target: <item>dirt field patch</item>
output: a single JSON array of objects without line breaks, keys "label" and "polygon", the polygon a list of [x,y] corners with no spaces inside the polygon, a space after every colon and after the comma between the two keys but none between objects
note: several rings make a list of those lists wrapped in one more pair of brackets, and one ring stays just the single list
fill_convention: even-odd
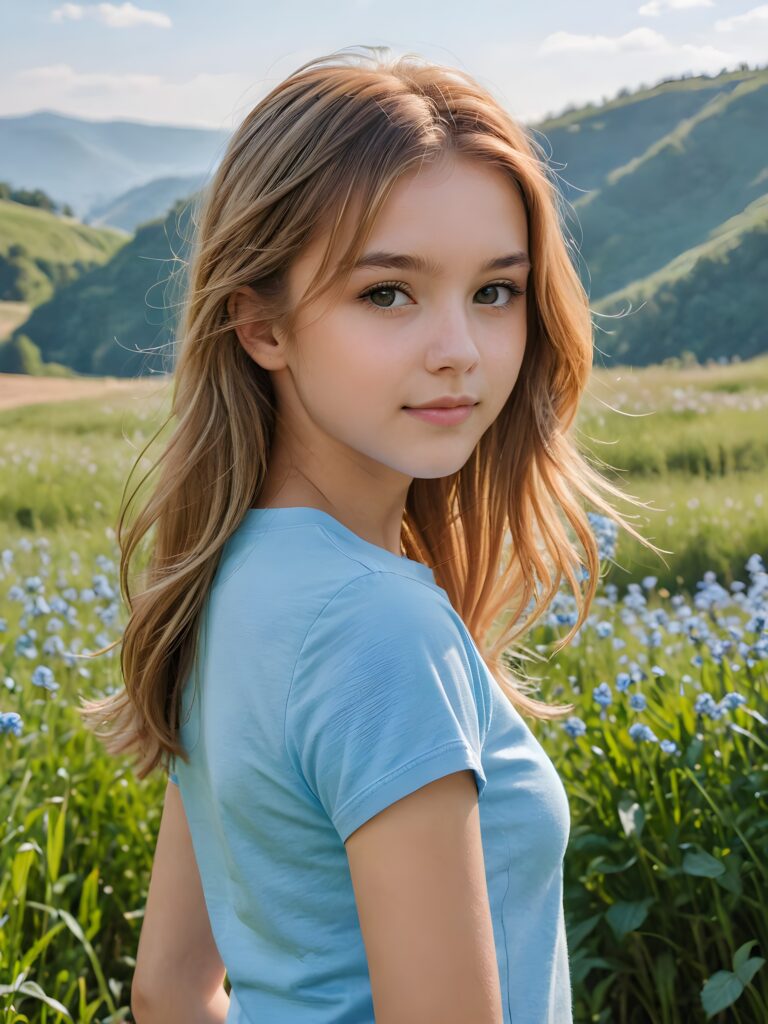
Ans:
[{"label": "dirt field patch", "polygon": [[167,386],[168,377],[162,376],[134,379],[102,378],[70,379],[0,373],[0,410],[33,404],[110,396],[116,394],[143,396],[147,397]]},{"label": "dirt field patch", "polygon": [[5,339],[13,330],[27,319],[31,310],[31,306],[24,302],[5,301],[0,303],[0,340]]}]

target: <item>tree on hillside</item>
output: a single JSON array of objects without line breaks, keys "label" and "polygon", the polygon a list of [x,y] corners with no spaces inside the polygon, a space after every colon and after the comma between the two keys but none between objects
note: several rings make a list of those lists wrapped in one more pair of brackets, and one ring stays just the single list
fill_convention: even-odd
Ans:
[{"label": "tree on hillside", "polygon": [[15,189],[7,182],[0,182],[0,199],[4,199],[45,210],[52,213],[60,212],[71,217],[73,212],[69,204],[58,204],[45,192],[41,189]]}]

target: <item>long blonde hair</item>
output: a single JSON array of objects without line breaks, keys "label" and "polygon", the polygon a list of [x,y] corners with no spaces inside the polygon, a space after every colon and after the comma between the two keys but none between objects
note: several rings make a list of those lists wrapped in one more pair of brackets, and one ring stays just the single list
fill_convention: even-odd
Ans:
[{"label": "long blonde hair", "polygon": [[[263,301],[266,321],[292,331],[299,310],[287,308],[286,270],[319,230],[332,223],[326,256],[332,251],[352,196],[360,198],[361,217],[348,251],[321,287],[329,260],[324,259],[304,301],[347,278],[393,185],[403,173],[447,153],[462,154],[501,169],[520,192],[527,212],[532,266],[527,289],[527,340],[518,380],[504,408],[460,471],[439,479],[413,479],[407,498],[401,537],[404,554],[429,565],[473,637],[489,669],[520,714],[550,720],[570,713],[575,705],[553,706],[532,697],[527,683],[502,664],[513,643],[543,615],[565,577],[579,604],[579,617],[558,648],[568,643],[586,618],[599,582],[599,549],[581,498],[658,553],[598,492],[642,504],[604,479],[579,451],[570,432],[592,367],[592,324],[588,299],[570,257],[561,198],[541,146],[464,71],[437,65],[411,53],[396,59],[377,46],[339,51],[305,63],[258,102],[235,131],[199,205],[180,324],[170,419],[176,427],[153,468],[160,470],[156,486],[125,533],[126,512],[137,492],[122,507],[116,532],[121,551],[120,582],[130,613],[122,638],[121,665],[125,688],[101,700],[84,702],[80,713],[111,753],[134,752],[139,779],[173,754],[188,760],[177,736],[182,684],[192,664],[201,609],[225,543],[264,488],[277,413],[270,375],[244,352],[228,313],[228,298],[238,288],[250,285]],[[131,596],[128,577],[130,559],[153,526],[155,531],[139,592]],[[505,622],[495,638],[496,619],[503,612]]]}]

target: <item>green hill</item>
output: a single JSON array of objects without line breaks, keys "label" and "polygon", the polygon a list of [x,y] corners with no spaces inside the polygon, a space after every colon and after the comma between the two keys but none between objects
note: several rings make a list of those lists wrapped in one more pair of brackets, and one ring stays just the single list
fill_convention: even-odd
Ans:
[{"label": "green hill", "polygon": [[590,104],[528,127],[552,157],[562,193],[572,203],[588,191],[602,188],[611,172],[626,165],[676,129],[680,123],[696,115],[714,98],[727,95],[739,85],[760,72],[731,71],[711,78],[705,77],[675,79],[633,92],[622,90],[616,98],[599,106]]},{"label": "green hill", "polygon": [[190,202],[178,201],[165,217],[141,226],[136,233],[108,262],[58,290],[51,300],[33,310],[30,318],[14,331],[9,341],[0,347],[0,372],[7,372],[8,365],[18,365],[17,348],[22,338],[31,340],[45,363],[63,364],[84,375],[134,376],[170,370],[174,305],[178,300],[175,290],[180,276],[173,256],[186,259],[188,237],[193,229],[188,219],[192,208]]},{"label": "green hill", "polygon": [[768,71],[762,71],[724,94],[711,98],[705,107],[654,143],[643,154],[609,173],[604,185],[573,203],[584,235],[580,253],[589,269],[592,299],[598,299],[648,275],[687,250],[708,240],[717,227],[767,192],[765,126],[768,122]]},{"label": "green hill", "polygon": [[7,200],[0,200],[0,301],[26,302],[34,306],[48,300],[57,288],[70,282],[92,268],[106,263],[128,240],[128,235],[110,228],[97,228],[84,225],[72,218],[58,216],[46,210]]},{"label": "green hill", "polygon": [[709,241],[687,251],[648,277],[606,297],[592,306],[597,326],[596,343],[600,350],[610,354],[613,362],[645,365],[690,352],[700,361],[735,356],[745,359],[768,351],[768,327],[765,316],[765,283],[768,279],[768,195],[764,195],[718,228]]}]

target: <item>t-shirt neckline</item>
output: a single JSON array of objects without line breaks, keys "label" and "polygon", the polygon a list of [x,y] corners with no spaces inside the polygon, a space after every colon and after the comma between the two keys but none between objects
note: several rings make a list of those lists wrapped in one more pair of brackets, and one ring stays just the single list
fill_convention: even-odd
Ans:
[{"label": "t-shirt neckline", "polygon": [[371,554],[376,554],[384,563],[389,563],[400,571],[437,586],[433,571],[430,567],[423,563],[403,555],[399,556],[385,548],[368,541],[361,537],[325,510],[308,506],[293,506],[289,507],[248,508],[244,521],[249,526],[265,526],[274,519],[286,525],[294,525],[317,524],[347,539]]}]

